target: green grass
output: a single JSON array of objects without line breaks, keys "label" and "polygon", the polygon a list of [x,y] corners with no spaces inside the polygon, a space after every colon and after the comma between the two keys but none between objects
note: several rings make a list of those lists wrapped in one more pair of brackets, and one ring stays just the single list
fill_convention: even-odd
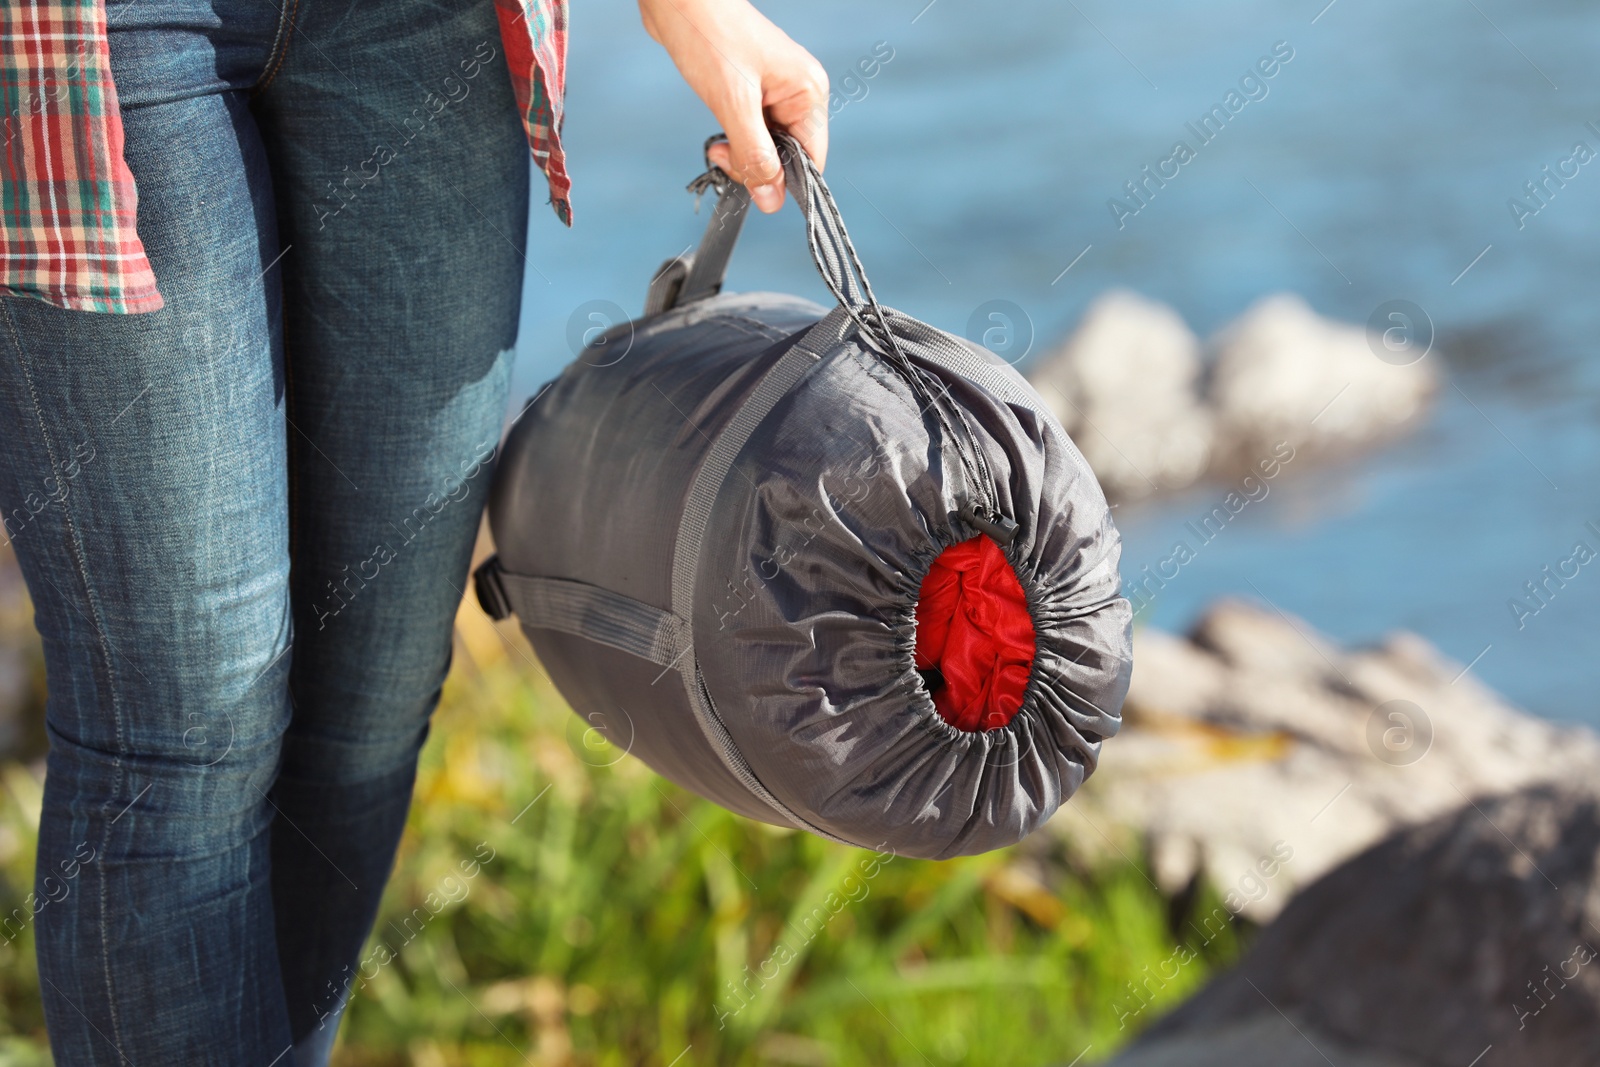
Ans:
[{"label": "green grass", "polygon": [[[941,863],[881,856],[743,820],[676,788],[588,734],[522,655],[463,612],[464,639],[423,759],[412,816],[383,912],[360,969],[334,1063],[340,1067],[507,1067],[514,1065],[821,1065],[1065,1064],[1092,1045],[1083,1063],[1099,1061],[1238,953],[1231,934],[1215,940],[1124,1030],[1118,1015],[1136,1005],[1128,986],[1174,956],[1174,910],[1133,864],[1088,863],[1046,832],[1005,852]],[[0,948],[0,1067],[46,1064],[30,932]],[[40,785],[34,772],[13,764],[0,772],[0,907],[15,908],[29,886]]]}]

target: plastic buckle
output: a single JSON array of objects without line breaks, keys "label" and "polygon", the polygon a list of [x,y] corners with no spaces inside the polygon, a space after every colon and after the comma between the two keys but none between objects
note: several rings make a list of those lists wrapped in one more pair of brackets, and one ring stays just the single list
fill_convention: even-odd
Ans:
[{"label": "plastic buckle", "polygon": [[1010,547],[1019,532],[1019,525],[1015,520],[995,512],[992,513],[980,506],[966,503],[953,515],[987,535],[1003,547]]},{"label": "plastic buckle", "polygon": [[512,615],[512,609],[500,579],[502,570],[497,555],[487,558],[473,573],[474,588],[479,605],[490,618],[496,621],[504,620]]}]

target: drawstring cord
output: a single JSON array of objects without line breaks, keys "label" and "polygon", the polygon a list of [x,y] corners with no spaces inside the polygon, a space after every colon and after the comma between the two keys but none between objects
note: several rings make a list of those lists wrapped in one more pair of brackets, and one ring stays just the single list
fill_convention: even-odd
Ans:
[{"label": "drawstring cord", "polygon": [[[995,503],[992,473],[971,425],[941,379],[916,365],[902,350],[881,304],[877,299],[836,204],[816,165],[799,141],[783,130],[773,132],[796,200],[806,218],[807,239],[814,263],[832,295],[858,325],[863,342],[885,361],[920,399],[922,412],[932,412],[941,430],[941,437],[952,446],[971,490],[980,498],[963,506],[958,515],[1005,545],[1015,537],[1016,523],[1002,514]],[[732,177],[709,161],[709,148],[728,139],[720,132],[705,141],[706,170],[686,186],[698,198],[712,188],[721,193],[734,183]]]}]

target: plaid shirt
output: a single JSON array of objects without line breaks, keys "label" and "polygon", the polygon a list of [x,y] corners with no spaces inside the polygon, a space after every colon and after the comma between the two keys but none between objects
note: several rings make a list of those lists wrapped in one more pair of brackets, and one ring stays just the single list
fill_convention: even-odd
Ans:
[{"label": "plaid shirt", "polygon": [[[159,310],[164,303],[135,227],[137,198],[133,179],[123,159],[123,131],[115,87],[110,78],[104,0],[0,0],[0,292],[39,298],[62,308],[100,312],[131,313]],[[569,183],[560,142],[565,74],[567,0],[496,0],[496,11],[517,102],[533,157],[547,178],[552,206],[563,223],[570,225]]]}]

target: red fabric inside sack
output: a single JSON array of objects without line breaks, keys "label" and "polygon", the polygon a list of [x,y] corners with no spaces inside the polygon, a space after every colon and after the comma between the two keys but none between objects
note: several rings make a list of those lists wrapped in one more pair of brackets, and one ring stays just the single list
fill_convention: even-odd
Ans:
[{"label": "red fabric inside sack", "polygon": [[1035,653],[1035,634],[1022,586],[996,541],[982,535],[944,549],[935,560],[920,588],[916,611],[917,633],[914,662],[929,684],[937,711],[945,721],[959,729],[975,732],[1004,727],[1020,709]]}]

